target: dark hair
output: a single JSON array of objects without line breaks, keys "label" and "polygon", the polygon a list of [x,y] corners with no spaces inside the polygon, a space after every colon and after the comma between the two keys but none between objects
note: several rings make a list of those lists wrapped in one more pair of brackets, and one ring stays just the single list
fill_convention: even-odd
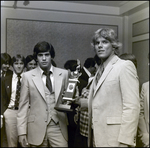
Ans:
[{"label": "dark hair", "polygon": [[54,48],[51,44],[45,41],[40,41],[42,42],[38,42],[34,47],[33,54],[36,59],[37,59],[37,54],[40,52],[45,52],[49,51],[49,52],[51,56],[51,58],[54,58],[55,57],[55,53]]},{"label": "dark hair", "polygon": [[10,66],[11,62],[11,56],[7,53],[1,53],[1,67],[3,63],[4,64],[9,64]]},{"label": "dark hair", "polygon": [[76,67],[78,66],[77,61],[78,60],[70,60],[66,61],[66,63],[64,64],[64,68],[68,70],[69,69],[71,71],[76,71]]},{"label": "dark hair", "polygon": [[36,63],[36,60],[34,56],[32,55],[28,55],[26,58],[26,65],[25,66],[27,66],[27,64],[33,60],[35,60]]},{"label": "dark hair", "polygon": [[88,69],[88,68],[93,67],[95,66],[95,62],[94,58],[87,58],[84,63],[84,67]]},{"label": "dark hair", "polygon": [[120,58],[125,60],[129,60],[133,62],[136,68],[137,68],[137,61],[135,55],[130,53],[126,53],[122,54],[119,56]]},{"label": "dark hair", "polygon": [[102,64],[101,63],[101,59],[97,56],[97,53],[94,57],[95,61],[97,64],[98,65]]},{"label": "dark hair", "polygon": [[53,66],[57,67],[57,65],[53,59],[51,59],[51,62]]},{"label": "dark hair", "polygon": [[118,41],[117,36],[117,35],[113,29],[109,28],[101,28],[97,30],[92,38],[92,43],[90,44],[94,47],[97,42],[97,39],[100,37],[102,37],[109,41],[112,45],[112,46],[114,49],[115,54],[118,55],[119,54],[119,50],[122,46],[122,44]]},{"label": "dark hair", "polygon": [[11,64],[13,67],[13,63],[19,60],[20,60],[24,63],[24,67],[26,65],[26,61],[24,56],[20,54],[16,54],[18,55],[12,57]]}]

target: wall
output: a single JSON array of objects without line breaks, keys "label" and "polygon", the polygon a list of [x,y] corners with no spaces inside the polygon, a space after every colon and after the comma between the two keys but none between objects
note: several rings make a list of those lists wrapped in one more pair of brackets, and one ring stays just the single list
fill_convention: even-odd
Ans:
[{"label": "wall", "polygon": [[149,45],[149,8],[146,8],[133,14],[128,16],[128,24],[129,32],[130,32],[128,36],[128,44],[129,48],[128,51],[129,53],[133,53],[136,56],[137,60],[137,70],[139,77],[140,85],[141,87],[141,84],[149,80],[149,68],[148,64],[149,60],[148,61]]},{"label": "wall", "polygon": [[14,3],[13,2],[5,3],[1,10],[1,14],[2,16],[1,20],[2,25],[1,38],[1,52],[7,52],[12,55],[16,54],[18,52],[24,55],[31,54],[34,46],[39,40],[46,40],[49,42],[51,42],[55,49],[56,53],[55,61],[59,67],[63,67],[64,63],[69,59],[75,59],[80,58],[82,66],[87,57],[93,57],[95,53],[91,48],[90,44],[92,36],[95,31],[101,27],[111,27],[117,31],[119,40],[123,43],[122,34],[122,22],[122,17],[116,15],[119,13],[118,8],[114,9],[108,8],[110,9],[109,13],[113,15],[100,15],[99,10],[109,9],[104,7],[91,6],[87,5],[86,9],[83,9],[83,5],[63,3],[59,2],[38,2],[30,1],[30,4],[26,6],[23,5],[23,2],[17,1],[17,8],[15,9],[12,7]]},{"label": "wall", "polygon": [[[6,52],[14,54],[20,50],[25,56],[29,53],[32,53],[33,48],[36,43],[40,40],[44,39],[48,39],[53,44],[56,51],[56,55],[55,60],[58,66],[58,67],[62,67],[66,60],[73,58],[79,58],[83,66],[84,61],[87,57],[94,56],[94,53],[91,48],[90,43],[93,32],[98,28],[102,26],[110,26],[117,30],[118,34],[119,41],[123,42],[123,47],[120,54],[126,52],[135,54],[137,58],[138,66],[137,70],[138,70],[139,79],[141,84],[145,81],[149,80],[149,73],[147,65],[148,61],[147,57],[147,53],[149,49],[149,31],[138,35],[133,37],[133,26],[137,23],[144,20],[149,18],[149,1],[129,1],[123,5],[119,8],[117,7],[97,6],[91,5],[70,3],[66,2],[50,1],[30,1],[29,5],[23,5],[23,1],[17,1],[17,5],[15,9],[13,6],[15,1],[3,1],[1,8],[1,52]],[[44,26],[48,29],[46,34],[46,30],[42,31]],[[50,25],[54,28],[52,34],[51,32]],[[22,30],[16,28],[22,26]],[[51,34],[56,37],[54,38],[50,37]],[[135,28],[134,34],[138,33]],[[61,33],[65,34],[65,38]],[[143,26],[147,26],[145,23]],[[54,30],[56,26],[57,30]],[[66,27],[70,26],[69,29]],[[48,28],[48,23],[50,24]],[[141,26],[139,27],[146,28]],[[58,30],[58,26],[60,26]]]}]

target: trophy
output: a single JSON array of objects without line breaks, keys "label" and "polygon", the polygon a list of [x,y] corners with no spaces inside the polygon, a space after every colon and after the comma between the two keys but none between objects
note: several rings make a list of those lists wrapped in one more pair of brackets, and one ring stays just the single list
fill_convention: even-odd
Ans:
[{"label": "trophy", "polygon": [[55,107],[54,108],[59,111],[66,112],[72,112],[73,110],[71,107],[71,103],[76,99],[74,99],[76,95],[76,87],[78,80],[76,79],[69,79],[68,85],[64,95],[61,95],[62,93],[60,95],[57,102]]},{"label": "trophy", "polygon": [[77,58],[77,66],[75,71],[71,72],[71,75],[69,79],[67,88],[64,94],[63,94],[62,90],[61,92],[57,102],[54,108],[58,111],[63,112],[72,112],[75,110],[72,108],[72,104],[75,100],[75,99],[77,92],[77,87],[78,77],[80,76],[79,71],[80,62]]}]

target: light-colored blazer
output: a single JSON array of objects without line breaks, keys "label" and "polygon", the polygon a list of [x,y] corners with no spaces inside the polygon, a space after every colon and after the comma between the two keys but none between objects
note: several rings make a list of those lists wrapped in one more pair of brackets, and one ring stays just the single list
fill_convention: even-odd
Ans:
[{"label": "light-colored blazer", "polygon": [[[21,93],[20,97],[19,108],[18,112],[17,121],[18,135],[28,134],[27,135],[27,139],[30,144],[35,145],[40,145],[43,141],[46,132],[47,122],[47,104],[45,98],[44,86],[43,82],[41,78],[40,70],[38,67],[26,73],[25,72],[22,81]],[[57,103],[57,100],[61,92],[62,92],[67,88],[68,78],[68,71],[58,68],[54,67],[53,71],[54,79],[55,100]],[[68,133],[67,128],[68,122],[66,114],[62,112],[57,112],[59,120],[60,127],[63,135],[66,140],[68,140]],[[30,110],[28,113],[29,104],[30,102]]]},{"label": "light-colored blazer", "polygon": [[138,131],[140,135],[141,139],[142,140],[144,144],[146,144],[144,139],[146,138],[148,141],[149,137],[149,81],[145,83],[144,82],[141,89],[140,100],[140,106],[141,104],[140,113],[139,124],[138,128],[139,126],[139,131]]},{"label": "light-colored blazer", "polygon": [[95,89],[94,88],[96,75],[93,81],[89,94],[88,111],[89,109],[89,133],[88,146],[91,146],[91,126],[93,122],[93,127],[95,143],[96,147],[118,147],[121,142],[125,144],[131,145],[135,145],[137,128],[138,124],[139,114],[140,109],[139,94],[139,82],[136,69],[134,65],[131,61],[126,60],[122,60],[115,55],[108,64],[105,69]]}]

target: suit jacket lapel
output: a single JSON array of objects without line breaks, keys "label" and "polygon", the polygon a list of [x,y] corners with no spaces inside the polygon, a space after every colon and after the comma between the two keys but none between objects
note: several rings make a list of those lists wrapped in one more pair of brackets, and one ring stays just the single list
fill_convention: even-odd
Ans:
[{"label": "suit jacket lapel", "polygon": [[82,80],[88,81],[89,76],[88,75],[82,67],[81,73],[83,74],[78,78],[84,79]]},{"label": "suit jacket lapel", "polygon": [[53,70],[55,71],[53,71],[54,79],[54,85],[55,97],[56,102],[57,100],[59,95],[62,87],[62,72],[58,71],[58,70],[55,66]]},{"label": "suit jacket lapel", "polygon": [[39,68],[35,68],[32,72],[32,79],[37,89],[40,93],[46,102],[45,98],[46,100],[45,95],[43,83],[40,72]]},{"label": "suit jacket lapel", "polygon": [[5,87],[8,98],[9,100],[11,96],[12,84],[12,75],[10,75],[4,78],[5,79],[4,82],[5,80],[4,84],[5,82]]},{"label": "suit jacket lapel", "polygon": [[[97,91],[100,87],[106,78],[107,76],[113,68],[113,64],[115,64],[117,62],[118,58],[116,55],[115,58],[114,56],[110,62],[109,62],[104,71],[100,78],[100,79],[96,87],[95,88],[94,95],[93,95],[94,97]],[[95,80],[96,76],[95,76],[94,81],[95,83]]]}]

